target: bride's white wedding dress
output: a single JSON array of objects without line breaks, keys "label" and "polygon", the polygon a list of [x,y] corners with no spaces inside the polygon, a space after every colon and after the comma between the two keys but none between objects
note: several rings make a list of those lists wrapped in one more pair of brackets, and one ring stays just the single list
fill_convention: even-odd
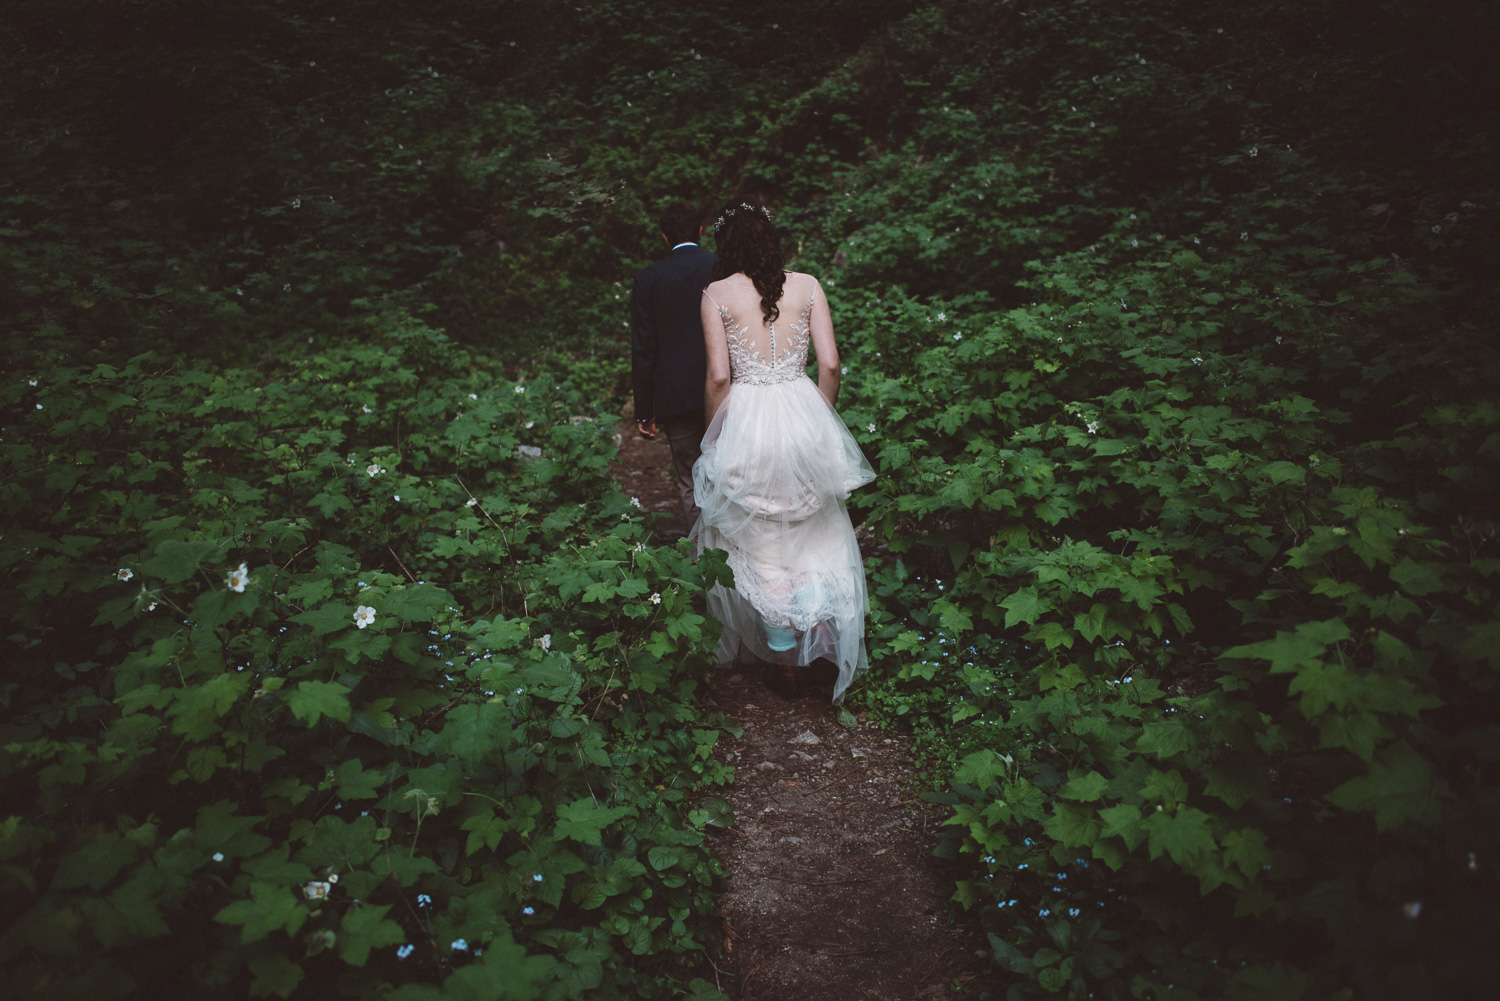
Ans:
[{"label": "bride's white wedding dress", "polygon": [[789,272],[779,305],[781,317],[769,325],[763,320],[758,293],[743,275],[726,279],[705,291],[716,311],[727,344],[732,382],[728,395],[706,430],[701,455],[693,470],[694,492],[702,514],[692,532],[700,549],[724,548],[736,582],[732,590],[716,585],[708,595],[709,611],[724,625],[717,656],[726,665],[744,652],[773,663],[804,665],[823,657],[839,668],[833,699],[838,702],[856,673],[867,667],[864,639],[867,598],[862,563],[845,503],[850,491],[873,480],[875,474],[840,418],[806,373],[815,305],[820,312],[817,322],[828,324],[826,304],[815,277]]}]

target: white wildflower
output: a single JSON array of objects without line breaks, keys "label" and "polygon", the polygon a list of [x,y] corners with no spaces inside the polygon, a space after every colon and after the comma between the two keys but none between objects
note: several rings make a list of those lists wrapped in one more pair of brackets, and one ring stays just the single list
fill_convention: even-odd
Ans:
[{"label": "white wildflower", "polygon": [[[1442,229],[1441,225],[1432,225],[1432,232],[1436,234],[1441,233]],[[40,406],[37,408],[40,409]]]},{"label": "white wildflower", "polygon": [[302,889],[307,900],[319,900],[326,899],[329,893],[331,887],[329,883],[321,881],[310,881]]},{"label": "white wildflower", "polygon": [[477,400],[477,394],[473,393],[467,394],[470,400]]},{"label": "white wildflower", "polygon": [[1203,358],[1200,356],[1195,356],[1192,360],[1193,365],[1201,365],[1203,362]]},{"label": "white wildflower", "polygon": [[961,332],[956,332],[952,335],[952,339],[956,342],[961,341],[963,336]]},{"label": "white wildflower", "polygon": [[366,414],[373,413],[373,409],[368,405],[362,405],[362,412]]},{"label": "white wildflower", "polygon": [[649,599],[652,604],[658,605],[661,603],[662,597],[659,592],[653,592]]},{"label": "white wildflower", "polygon": [[876,432],[877,428],[876,424],[872,422],[867,425],[867,431],[872,434]]},{"label": "white wildflower", "polygon": [[479,503],[477,499],[471,497],[466,503],[466,507],[476,507]]},{"label": "white wildflower", "polygon": [[1092,421],[1087,423],[1086,427],[1087,433],[1092,434],[1097,433],[1099,426],[1097,422]]},{"label": "white wildflower", "polygon": [[535,425],[535,421],[527,421],[523,427],[528,430],[532,429]]},{"label": "white wildflower", "polygon": [[629,498],[630,504],[636,508],[641,508],[641,503],[638,497],[633,496]]},{"label": "white wildflower", "polygon": [[544,652],[550,651],[551,643],[551,633],[543,634],[539,641],[539,644]]},{"label": "white wildflower", "polygon": [[354,621],[357,627],[362,630],[374,622],[376,615],[376,611],[371,607],[362,605],[358,606],[354,614]]},{"label": "white wildflower", "polygon": [[34,378],[28,378],[28,385],[35,388],[38,384],[38,379]]},{"label": "white wildflower", "polygon": [[519,384],[514,387],[514,392],[517,394],[524,394],[526,391],[525,386]]},{"label": "white wildflower", "polygon": [[116,578],[121,581],[129,581],[134,576],[133,571],[129,568],[121,568],[116,571]]},{"label": "white wildflower", "polygon": [[248,580],[248,566],[242,562],[237,569],[229,573],[226,580],[228,589],[237,593],[244,593]]},{"label": "white wildflower", "polygon": [[372,463],[367,466],[366,471],[369,476],[373,478],[380,474],[383,470],[378,463]]},{"label": "white wildflower", "polygon": [[1253,146],[1248,150],[1248,155],[1251,157],[1258,157],[1258,146]]}]

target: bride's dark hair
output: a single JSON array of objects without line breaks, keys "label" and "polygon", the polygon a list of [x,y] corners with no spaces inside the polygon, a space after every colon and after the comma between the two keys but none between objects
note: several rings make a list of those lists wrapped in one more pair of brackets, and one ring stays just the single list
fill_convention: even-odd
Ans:
[{"label": "bride's dark hair", "polygon": [[758,198],[748,196],[734,199],[723,207],[715,222],[716,257],[711,276],[716,281],[743,272],[752,282],[760,294],[763,316],[768,323],[780,316],[778,304],[785,281],[784,258],[768,211]]}]

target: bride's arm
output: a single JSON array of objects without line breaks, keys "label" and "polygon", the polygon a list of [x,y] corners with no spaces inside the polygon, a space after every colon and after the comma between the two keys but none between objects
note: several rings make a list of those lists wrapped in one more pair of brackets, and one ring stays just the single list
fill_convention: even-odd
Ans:
[{"label": "bride's arm", "polygon": [[816,354],[818,373],[818,388],[831,407],[835,405],[839,389],[841,372],[839,355],[835,342],[829,306],[821,285],[815,281],[814,300],[810,320],[810,335]]},{"label": "bride's arm", "polygon": [[700,316],[705,341],[706,363],[706,377],[704,395],[704,410],[705,426],[711,422],[729,392],[731,384],[731,372],[727,341],[722,319],[715,304],[705,292],[700,301]]}]

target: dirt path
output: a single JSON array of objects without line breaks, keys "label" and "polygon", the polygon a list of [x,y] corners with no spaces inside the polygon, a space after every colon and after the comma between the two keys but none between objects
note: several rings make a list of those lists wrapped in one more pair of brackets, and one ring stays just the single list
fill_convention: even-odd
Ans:
[{"label": "dirt path", "polygon": [[[717,979],[722,990],[739,1001],[816,1001],[854,999],[897,1001],[944,997],[958,982],[977,994],[988,974],[983,938],[969,928],[951,926],[946,917],[955,874],[931,854],[939,813],[921,804],[906,760],[907,738],[864,721],[853,733],[837,726],[826,698],[812,693],[787,699],[764,687],[758,665],[717,672],[708,695],[709,702],[744,726],[742,739],[720,742],[721,759],[736,768],[736,779],[725,796],[735,811],[736,828],[717,837],[715,845],[730,875],[721,903],[726,951]],[[665,441],[644,441],[628,423],[621,425],[621,454],[613,472],[628,494],[639,498],[645,510],[663,514],[658,531],[668,539],[686,530],[668,473],[670,460]]]}]

